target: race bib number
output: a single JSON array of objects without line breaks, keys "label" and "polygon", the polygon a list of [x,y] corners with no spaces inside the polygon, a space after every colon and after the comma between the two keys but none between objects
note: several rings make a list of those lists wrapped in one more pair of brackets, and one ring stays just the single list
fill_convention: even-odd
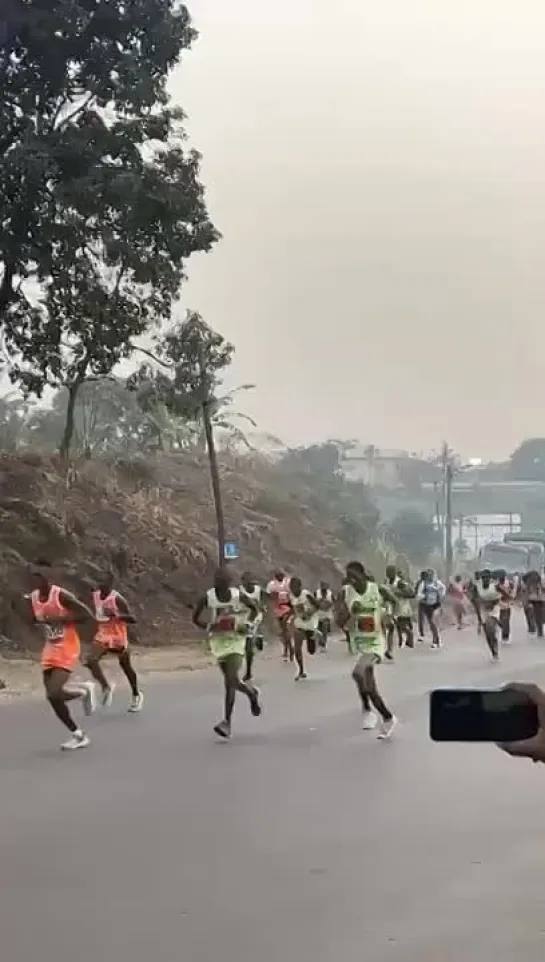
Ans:
[{"label": "race bib number", "polygon": [[64,637],[64,626],[61,624],[45,624],[41,627],[43,628],[44,640],[48,643],[54,643],[62,641]]},{"label": "race bib number", "polygon": [[357,618],[357,628],[359,632],[366,634],[372,634],[375,630],[375,620],[374,616],[370,615],[363,615]]},{"label": "race bib number", "polygon": [[225,633],[233,633],[236,629],[236,619],[232,616],[224,616],[218,620],[215,627],[219,631]]}]

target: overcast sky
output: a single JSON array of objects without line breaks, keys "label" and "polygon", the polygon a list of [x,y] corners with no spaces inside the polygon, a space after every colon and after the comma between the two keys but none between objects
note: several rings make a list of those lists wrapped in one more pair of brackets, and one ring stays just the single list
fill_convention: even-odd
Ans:
[{"label": "overcast sky", "polygon": [[545,434],[545,319],[545,0],[217,0],[189,0],[201,37],[173,80],[174,95],[188,112],[190,141],[204,153],[203,170],[211,212],[224,237],[213,254],[192,261],[184,300],[237,345],[234,381],[256,381],[257,390],[242,402],[263,428],[291,442],[313,442],[332,435],[414,450],[437,448],[444,437],[467,456],[505,457],[523,435]]}]

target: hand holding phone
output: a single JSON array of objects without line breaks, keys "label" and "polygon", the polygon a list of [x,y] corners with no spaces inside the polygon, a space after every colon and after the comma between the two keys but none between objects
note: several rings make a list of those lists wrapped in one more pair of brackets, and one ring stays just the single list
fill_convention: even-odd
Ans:
[{"label": "hand holding phone", "polygon": [[531,703],[535,706],[538,716],[539,729],[536,735],[531,739],[499,744],[499,747],[508,754],[514,757],[521,757],[530,759],[534,762],[540,762],[545,763],[545,692],[538,686],[534,684],[512,683],[507,687],[526,696]]},{"label": "hand holding phone", "polygon": [[540,732],[541,722],[538,705],[528,690],[528,686],[513,685],[495,689],[437,689],[430,693],[430,735],[433,741],[470,742],[492,742],[507,746],[533,742]]}]

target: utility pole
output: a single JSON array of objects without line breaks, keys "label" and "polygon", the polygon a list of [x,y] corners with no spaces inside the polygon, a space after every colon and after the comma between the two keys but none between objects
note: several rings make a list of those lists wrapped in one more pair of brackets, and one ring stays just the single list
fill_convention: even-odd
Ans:
[{"label": "utility pole", "polygon": [[452,532],[453,524],[452,501],[453,478],[454,470],[451,456],[448,444],[445,442],[443,446],[443,455],[442,459],[443,463],[444,499],[445,508],[444,513],[445,551],[445,575],[447,587],[451,580],[453,571],[453,553]]}]

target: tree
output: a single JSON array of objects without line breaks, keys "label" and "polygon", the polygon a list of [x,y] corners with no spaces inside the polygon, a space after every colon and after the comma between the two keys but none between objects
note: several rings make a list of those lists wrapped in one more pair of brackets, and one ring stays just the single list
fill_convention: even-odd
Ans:
[{"label": "tree", "polygon": [[218,461],[214,436],[214,415],[217,411],[219,389],[224,373],[231,363],[234,353],[234,346],[208,325],[197,312],[188,311],[184,321],[177,324],[156,340],[156,354],[162,369],[156,370],[145,364],[131,381],[135,388],[147,383],[152,383],[156,398],[161,399],[170,412],[189,421],[202,420],[209,462],[210,474],[216,519],[219,562],[220,566],[224,562],[226,532]]},{"label": "tree", "polygon": [[427,517],[416,510],[408,508],[399,512],[387,527],[387,535],[395,548],[413,560],[418,563],[424,563],[439,543],[439,536],[432,523]]},{"label": "tree", "polygon": [[196,36],[186,6],[175,0],[93,0],[34,0],[32,11],[10,35],[10,54],[1,60],[0,147],[0,316],[5,354],[12,359],[9,377],[27,392],[40,396],[46,386],[65,387],[68,392],[67,421],[60,449],[67,455],[73,435],[75,400],[85,380],[106,378],[120,360],[132,354],[134,338],[169,318],[185,276],[184,264],[194,251],[208,251],[220,236],[208,218],[199,172],[200,155],[185,148],[182,111],[169,105],[167,76]]},{"label": "tree", "polygon": [[509,472],[512,477],[518,480],[541,481],[545,481],[545,438],[531,438],[522,442],[512,454],[509,463]]}]

